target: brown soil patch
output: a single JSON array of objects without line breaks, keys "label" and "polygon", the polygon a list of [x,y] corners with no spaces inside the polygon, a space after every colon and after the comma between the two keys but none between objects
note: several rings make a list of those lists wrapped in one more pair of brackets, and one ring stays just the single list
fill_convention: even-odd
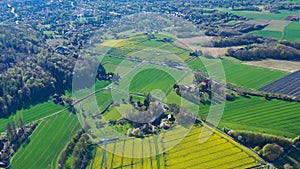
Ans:
[{"label": "brown soil patch", "polygon": [[265,60],[259,61],[243,62],[243,64],[257,66],[267,68],[289,72],[295,72],[299,70],[300,70],[300,60],[299,62],[295,61],[286,61],[280,60],[269,59]]},{"label": "brown soil patch", "polygon": [[189,50],[200,50],[205,53],[209,53],[211,56],[216,57],[223,56],[228,52],[226,51],[231,48],[238,49],[236,48],[241,48],[240,46],[232,47],[219,48],[213,47],[205,47],[197,46],[194,44],[199,44],[208,43],[215,37],[205,36],[198,36],[200,37],[188,38],[184,38],[178,39],[173,43],[176,45],[182,48]]}]

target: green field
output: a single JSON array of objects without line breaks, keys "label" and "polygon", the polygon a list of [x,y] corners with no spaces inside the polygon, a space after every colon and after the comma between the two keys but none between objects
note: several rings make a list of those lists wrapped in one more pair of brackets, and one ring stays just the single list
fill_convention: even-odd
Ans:
[{"label": "green field", "polygon": [[262,36],[267,38],[271,38],[279,40],[284,40],[292,42],[300,42],[300,36],[299,32],[300,28],[300,23],[298,22],[292,22],[285,26],[285,27],[283,32],[270,30],[261,30],[251,32],[257,35]]},{"label": "green field", "polygon": [[264,37],[269,38],[280,40],[282,37],[282,32],[277,31],[265,30],[260,30],[256,31],[251,32],[255,34],[256,34],[256,35]]},{"label": "green field", "polygon": [[[108,144],[107,149],[107,158],[108,168],[143,168],[147,169],[160,168],[160,169],[167,168],[225,168],[223,167],[230,168],[237,167],[244,168],[257,166],[265,163],[253,153],[232,140],[226,136],[208,127],[202,127],[198,126],[192,127],[190,131],[189,130],[178,126],[156,137],[148,137],[144,139],[140,139],[136,138],[132,139],[127,139],[123,141],[119,141]],[[103,168],[103,153],[102,148],[98,148],[94,158],[90,164],[89,169],[99,168]],[[203,142],[198,141],[200,136]]]},{"label": "green field", "polygon": [[300,42],[300,23],[298,22],[293,22],[291,23],[285,27],[283,39],[288,41],[295,42]]},{"label": "green field", "polygon": [[37,169],[44,168],[42,169],[51,168],[57,168],[57,161],[59,156],[63,149],[80,128],[76,115],[72,114],[67,111],[61,113],[43,121],[39,124],[37,128],[34,132],[30,137],[31,141],[17,152],[13,158],[12,162],[11,169],[35,168]]},{"label": "green field", "polygon": [[130,84],[129,90],[133,92],[142,93],[147,92],[151,92],[152,90],[159,89],[165,92],[166,93],[168,92],[175,82],[175,79],[166,72],[165,72],[161,70],[150,68],[151,69],[147,69],[140,72],[133,78]]},{"label": "green field", "polygon": [[[163,92],[166,95],[173,86],[174,83],[179,81],[186,75],[183,71],[165,66],[156,65],[152,64],[144,63],[137,67],[131,72],[121,79],[118,85],[114,85],[113,87],[119,90],[121,90],[127,92],[131,92],[143,94],[145,93],[154,92],[153,94],[159,96],[159,93]],[[154,90],[157,89],[156,91]]]},{"label": "green field", "polygon": [[[254,89],[258,89],[288,74],[289,73],[285,72],[274,70],[263,68],[252,66],[242,64],[241,62],[235,59],[224,57],[221,62],[224,68],[225,73],[226,77],[226,81],[241,86]],[[219,64],[213,59],[202,58],[203,61],[205,61],[206,65],[205,67],[203,63],[200,59],[196,59],[188,64],[189,67],[196,70],[206,71],[206,69],[210,69],[212,70],[217,69],[221,69],[215,65]]]},{"label": "green field", "polygon": [[[299,103],[295,102],[289,102],[277,100],[273,100],[269,101],[262,97],[256,97],[247,98],[239,96],[237,100],[233,101],[225,101],[225,108],[222,115],[222,118],[218,126],[221,130],[224,127],[234,130],[246,130],[255,132],[266,133],[284,137],[293,138],[300,134],[300,126],[295,124],[300,120],[298,112],[300,111]],[[175,103],[192,112],[195,112],[195,108],[199,108],[199,115],[207,115],[211,107],[208,105],[199,104],[198,106],[180,97],[172,90],[165,101],[168,103]],[[216,109],[220,111],[219,106],[216,106]]]},{"label": "green field", "polygon": [[288,16],[296,14],[300,13],[298,12],[289,11],[285,10],[281,10],[278,12],[280,12],[279,14],[275,14],[267,12],[263,12],[245,11],[234,11],[230,9],[221,8],[219,9],[220,11],[229,12],[239,16],[243,16],[247,18],[263,19],[278,20],[285,20]]},{"label": "green field", "polygon": [[52,114],[64,108],[63,106],[55,104],[51,101],[50,101],[43,103],[32,106],[28,109],[24,109],[19,111],[14,115],[6,119],[1,118],[0,121],[0,132],[2,132],[6,130],[6,125],[10,122],[17,120],[20,118],[23,118],[26,124]]},{"label": "green field", "polygon": [[105,64],[103,65],[107,73],[110,72],[118,74],[121,76],[125,75],[127,73],[132,70],[135,66],[139,64],[139,62],[129,61],[131,60],[125,60],[113,57],[105,56],[106,57],[102,57],[101,63],[102,62]]},{"label": "green field", "polygon": [[106,121],[113,120],[117,120],[121,118],[122,117],[122,113],[125,112],[126,112],[126,110],[134,108],[131,105],[127,104],[120,104],[120,106],[117,106],[113,107],[103,114],[103,116]]},{"label": "green field", "polygon": [[[96,44],[96,50],[102,50],[107,51],[107,55],[112,56],[125,57],[135,58],[143,60],[161,61],[165,61],[166,59],[175,61],[182,62],[187,59],[186,55],[187,50],[177,47],[170,42],[162,42],[161,40],[165,38],[173,39],[173,37],[161,34],[155,34],[154,39],[149,39],[147,35],[136,35],[132,37],[120,40],[108,40],[101,44]],[[107,68],[111,69],[110,67]]]},{"label": "green field", "polygon": [[[285,137],[294,138],[300,134],[300,126],[296,125],[300,118],[298,113],[300,110],[299,103],[293,102],[289,102],[276,100],[268,101],[263,98],[259,97],[255,97],[247,98],[240,97],[234,102],[227,101],[225,107],[221,122],[218,127],[220,128],[225,127],[235,130],[246,130],[264,133],[272,134]],[[200,114],[207,114],[207,109],[200,109]]]}]

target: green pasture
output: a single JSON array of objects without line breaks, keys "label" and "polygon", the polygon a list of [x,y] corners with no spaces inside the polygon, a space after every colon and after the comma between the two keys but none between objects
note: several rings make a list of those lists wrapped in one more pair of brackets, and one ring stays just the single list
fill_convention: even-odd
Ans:
[{"label": "green pasture", "polygon": [[8,118],[7,119],[3,118],[0,119],[0,132],[2,132],[6,130],[6,126],[9,122],[16,121],[20,118],[23,118],[26,124],[31,123],[29,122],[35,121],[39,119],[52,114],[64,108],[63,106],[55,104],[51,101],[50,101],[43,103],[32,106],[30,108],[21,110],[16,112],[16,114],[11,116]]},{"label": "green pasture", "polygon": [[12,169],[31,168],[57,168],[57,161],[61,152],[62,152],[63,148],[67,145],[70,140],[77,132],[80,128],[76,115],[72,114],[67,111],[63,112],[43,121],[39,124],[34,132],[30,137],[31,141],[20,149],[15,155],[12,160],[12,164],[10,168]]},{"label": "green pasture", "polygon": [[[222,66],[223,66],[226,77],[226,81],[237,85],[245,87],[254,89],[258,89],[288,74],[287,72],[284,72],[276,70],[272,70],[270,69],[247,65],[242,64],[241,62],[235,59],[225,57],[221,59]],[[222,71],[222,67],[220,67],[220,62],[215,59],[202,58],[200,59],[196,59],[189,63],[188,66],[193,69],[202,71],[207,72],[207,70],[210,70],[215,72],[216,77],[218,77],[218,70]],[[221,71],[220,74],[222,73]]]}]

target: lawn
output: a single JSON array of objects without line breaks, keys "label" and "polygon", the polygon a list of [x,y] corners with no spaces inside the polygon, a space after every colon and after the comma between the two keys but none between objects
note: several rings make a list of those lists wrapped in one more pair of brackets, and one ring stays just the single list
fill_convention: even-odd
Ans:
[{"label": "lawn", "polygon": [[43,103],[32,106],[30,108],[17,111],[15,115],[13,115],[6,119],[2,118],[0,120],[0,132],[2,132],[6,130],[6,125],[10,122],[17,120],[22,117],[26,123],[27,124],[33,121],[37,120],[46,116],[54,113],[64,108],[63,106],[55,104],[51,101],[49,101],[44,103]]},{"label": "lawn", "polygon": [[[165,168],[197,168],[216,167],[220,168],[225,167],[229,168],[238,167],[242,168],[249,167],[253,167],[265,163],[253,153],[219,132],[209,127],[194,126],[189,130],[178,126],[173,129],[167,131],[161,134],[157,137],[148,137],[143,139],[135,138],[117,141],[109,143],[107,147],[107,160],[108,168],[143,168],[147,169],[158,168],[164,169]],[[103,152],[101,147],[99,147],[94,158],[88,167],[89,169],[98,168],[103,168]],[[200,132],[202,137],[206,140],[202,144],[199,140]]]},{"label": "lawn", "polygon": [[120,106],[115,106],[111,108],[106,112],[103,115],[103,116],[106,121],[113,120],[117,120],[121,118],[122,116],[122,111],[123,113],[126,112],[128,110],[134,109],[133,108],[131,105],[127,104],[120,104]]},{"label": "lawn", "polygon": [[[288,72],[286,72],[264,68],[242,64],[241,62],[235,59],[225,57],[221,60],[225,73],[227,82],[233,83],[237,85],[242,86],[247,88],[258,89],[288,74]],[[200,59],[196,59],[188,64],[192,69],[204,71],[208,70],[208,69],[216,72],[217,69],[222,70],[222,68],[218,66],[220,64],[214,59],[212,59],[202,58],[202,61],[204,61],[206,66],[204,66],[203,62],[202,63]],[[222,73],[221,71],[220,74]]]},{"label": "lawn", "polygon": [[44,169],[49,168],[57,168],[57,161],[61,152],[70,140],[77,132],[80,128],[76,115],[72,114],[67,111],[61,113],[43,121],[39,124],[37,128],[34,132],[30,137],[30,142],[19,150],[15,155],[12,160],[12,164],[10,168],[13,169],[28,168],[37,168],[35,169],[42,168]]},{"label": "lawn", "polygon": [[205,112],[208,112],[209,106],[204,106],[203,104],[197,105],[177,95],[175,91],[173,89],[167,96],[165,100],[163,101],[165,102],[169,104],[170,104],[174,103],[178,105],[182,108],[188,110],[189,112],[196,113],[199,111],[203,111],[201,110],[205,109]]}]

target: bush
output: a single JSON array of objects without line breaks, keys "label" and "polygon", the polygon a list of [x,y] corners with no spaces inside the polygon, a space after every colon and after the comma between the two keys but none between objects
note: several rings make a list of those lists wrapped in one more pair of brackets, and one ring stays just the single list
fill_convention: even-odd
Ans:
[{"label": "bush", "polygon": [[246,131],[234,131],[231,135],[236,139],[240,137],[241,139],[240,141],[247,145],[251,146],[249,147],[254,147],[258,146],[262,147],[267,144],[270,144],[275,143],[287,149],[291,146],[292,146],[292,140],[285,138],[280,137],[272,135],[257,133]]},{"label": "bush", "polygon": [[280,146],[278,144],[272,143],[274,144],[266,144],[263,148],[262,150],[263,154],[264,157],[271,162],[273,162],[279,158],[280,156],[284,151],[284,149]]}]

